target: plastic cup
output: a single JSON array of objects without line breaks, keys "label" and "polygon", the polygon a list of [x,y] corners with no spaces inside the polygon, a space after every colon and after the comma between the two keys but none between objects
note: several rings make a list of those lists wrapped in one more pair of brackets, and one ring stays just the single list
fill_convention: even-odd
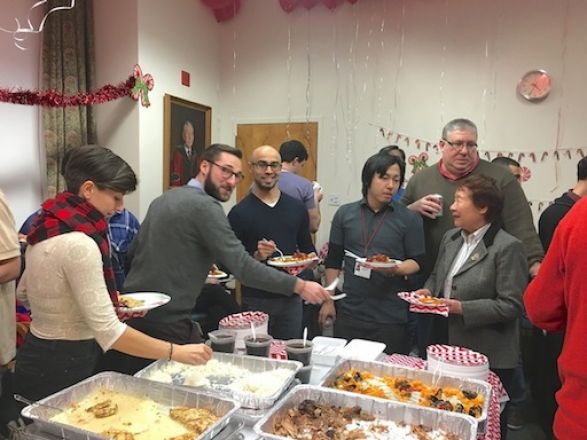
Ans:
[{"label": "plastic cup", "polygon": [[271,344],[273,340],[271,336],[264,334],[256,335],[256,339],[251,335],[245,337],[244,341],[247,355],[250,355],[262,357],[269,357]]},{"label": "plastic cup", "polygon": [[303,339],[294,339],[286,341],[286,352],[289,360],[293,360],[297,361],[302,362],[304,366],[308,366],[310,363],[313,346],[311,341],[305,341],[305,345]]},{"label": "plastic cup", "polygon": [[213,351],[218,352],[229,353],[233,353],[235,348],[236,334],[235,332],[228,330],[214,330],[208,334],[210,340],[210,344]]},{"label": "plastic cup", "polygon": [[297,371],[296,378],[303,384],[309,384],[310,382],[312,370],[312,366],[304,366]]}]

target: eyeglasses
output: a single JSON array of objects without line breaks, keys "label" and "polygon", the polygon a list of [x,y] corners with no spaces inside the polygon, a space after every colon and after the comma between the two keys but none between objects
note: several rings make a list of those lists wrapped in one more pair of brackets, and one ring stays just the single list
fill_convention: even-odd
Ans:
[{"label": "eyeglasses", "polygon": [[266,170],[267,168],[271,168],[274,172],[281,168],[281,162],[271,162],[259,161],[257,162],[252,162],[251,164],[257,168],[261,170]]},{"label": "eyeglasses", "polygon": [[216,166],[220,169],[222,177],[225,179],[229,179],[234,176],[235,179],[237,183],[238,183],[243,180],[244,176],[242,172],[235,172],[231,169],[230,168],[216,163],[211,161],[207,161],[211,164]]},{"label": "eyeglasses", "polygon": [[459,141],[451,142],[446,139],[442,140],[447,143],[450,147],[456,150],[460,150],[464,147],[465,147],[469,150],[477,149],[478,145],[476,142],[471,142]]}]

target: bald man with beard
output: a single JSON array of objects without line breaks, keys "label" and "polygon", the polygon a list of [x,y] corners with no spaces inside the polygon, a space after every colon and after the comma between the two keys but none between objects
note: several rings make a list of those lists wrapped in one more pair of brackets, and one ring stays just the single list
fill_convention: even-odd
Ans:
[{"label": "bald man with beard", "polygon": [[[251,174],[255,183],[250,193],[230,211],[228,218],[232,228],[249,253],[260,262],[265,262],[276,253],[276,246],[286,255],[290,255],[297,251],[316,254],[310,235],[308,211],[301,202],[282,192],[277,185],[281,169],[281,158],[277,150],[270,146],[260,146],[253,151],[249,165]],[[300,338],[302,329],[302,301],[300,297],[278,296],[271,292],[243,284],[242,295],[243,310],[259,310],[269,314],[269,334],[278,339]]]}]

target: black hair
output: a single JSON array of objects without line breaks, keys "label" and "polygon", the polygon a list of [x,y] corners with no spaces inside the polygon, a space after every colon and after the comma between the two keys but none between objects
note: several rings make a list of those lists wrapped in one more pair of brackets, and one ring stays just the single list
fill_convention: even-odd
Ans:
[{"label": "black hair", "polygon": [[457,187],[457,191],[464,188],[468,189],[471,193],[471,197],[474,205],[478,208],[482,208],[486,207],[487,211],[485,215],[485,220],[492,223],[498,221],[501,217],[503,206],[503,194],[497,185],[495,180],[491,177],[479,174],[474,174],[464,179]]},{"label": "black hair", "polygon": [[303,143],[297,140],[290,140],[282,143],[279,150],[282,161],[288,163],[293,162],[296,158],[301,162],[307,160],[309,156],[307,151]]},{"label": "black hair", "polygon": [[400,188],[403,184],[405,176],[405,164],[400,157],[388,154],[389,153],[378,153],[368,158],[363,167],[361,175],[362,185],[362,193],[364,197],[367,197],[368,190],[376,172],[379,177],[383,177],[387,172],[390,167],[396,164],[400,167]]},{"label": "black hair", "polygon": [[509,166],[521,167],[520,163],[517,161],[509,157],[503,156],[498,156],[490,162],[507,168]]},{"label": "black hair", "polygon": [[390,152],[394,151],[398,151],[399,152],[404,163],[406,162],[406,155],[403,149],[396,145],[387,145],[389,146],[382,147],[379,151],[380,155],[382,153],[393,154]]},{"label": "black hair", "polygon": [[125,194],[134,191],[137,185],[137,178],[131,167],[120,157],[107,148],[96,145],[86,145],[70,149],[69,156],[65,168],[64,176],[66,184],[67,190],[76,194],[78,193],[82,184],[86,181],[92,181],[100,189],[110,189]]},{"label": "black hair", "polygon": [[586,180],[587,178],[587,156],[581,159],[577,164],[577,179],[580,180]]}]

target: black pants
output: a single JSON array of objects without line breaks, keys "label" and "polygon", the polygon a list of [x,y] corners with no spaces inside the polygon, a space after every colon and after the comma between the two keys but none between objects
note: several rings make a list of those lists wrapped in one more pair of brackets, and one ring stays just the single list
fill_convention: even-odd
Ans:
[{"label": "black pants", "polygon": [[555,397],[556,392],[561,388],[560,378],[558,372],[557,360],[561,353],[564,340],[564,332],[555,332],[544,335],[541,329],[534,327],[532,335],[532,341],[530,379],[532,395],[537,412],[540,424],[546,435],[547,439],[554,438],[552,428],[556,411],[558,407]]},{"label": "black pants", "polygon": [[[129,326],[150,336],[176,344],[199,343],[203,341],[196,325],[189,319],[180,320],[171,324],[150,322],[143,319],[134,319],[127,322]],[[127,374],[132,375],[155,361],[152,360],[133,356],[114,350],[110,350],[104,355],[99,367],[99,371],[116,371]]]},{"label": "black pants", "polygon": [[[507,369],[497,369],[491,368],[491,370],[498,376],[508,395],[512,392],[512,386],[514,378],[514,374],[515,368]],[[506,440],[508,431],[507,424],[508,413],[510,406],[509,400],[500,415],[500,423],[501,439]]]},{"label": "black pants", "polygon": [[407,324],[385,324],[361,321],[352,318],[345,315],[339,315],[335,321],[334,330],[334,337],[343,338],[348,340],[360,338],[384,343],[386,346],[385,353],[390,354],[394,353],[407,354],[409,351],[407,336]]},{"label": "black pants", "polygon": [[14,377],[14,392],[32,400],[39,400],[91,376],[95,373],[98,361],[101,355],[101,350],[94,339],[81,341],[47,340],[38,338],[29,332],[23,345],[17,353]]},{"label": "black pants", "polygon": [[244,296],[242,300],[242,309],[246,311],[261,311],[269,315],[268,332],[273,338],[285,340],[300,338],[302,335],[302,302],[301,297],[297,295],[285,296],[277,294],[270,298],[251,296]]}]

